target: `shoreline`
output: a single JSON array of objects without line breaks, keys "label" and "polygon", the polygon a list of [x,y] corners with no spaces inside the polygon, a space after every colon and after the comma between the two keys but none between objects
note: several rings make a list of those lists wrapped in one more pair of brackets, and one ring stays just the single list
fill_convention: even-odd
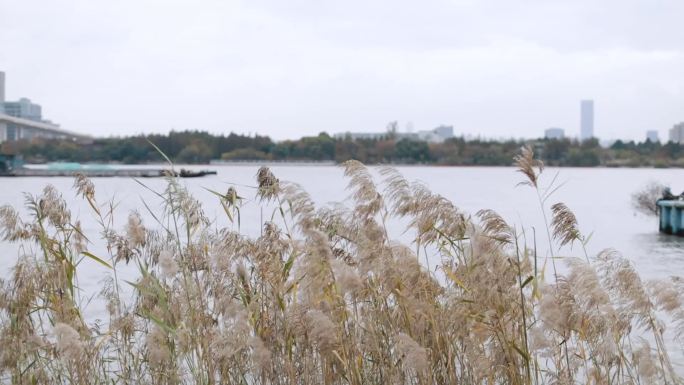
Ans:
[{"label": "shoreline", "polygon": [[[174,168],[186,167],[229,166],[287,166],[322,167],[333,166],[338,167],[344,164],[331,161],[293,161],[285,160],[281,161],[273,160],[255,161],[257,160],[241,161],[227,161],[213,160],[208,163],[176,163],[170,166]],[[370,163],[366,166],[373,167],[387,166],[392,167],[414,167],[465,168],[515,168],[515,165],[455,164],[421,163]],[[680,169],[683,167],[629,166],[606,165],[588,166],[575,166],[549,165],[545,164],[544,168],[565,169]],[[91,163],[85,162],[79,164],[85,166],[106,166],[114,168],[120,167],[123,169],[134,167],[169,167],[168,162],[136,163],[128,163],[110,162],[108,163],[96,162]],[[30,163],[24,164],[25,167],[33,169],[41,169],[60,162],[50,162],[48,163]]]}]

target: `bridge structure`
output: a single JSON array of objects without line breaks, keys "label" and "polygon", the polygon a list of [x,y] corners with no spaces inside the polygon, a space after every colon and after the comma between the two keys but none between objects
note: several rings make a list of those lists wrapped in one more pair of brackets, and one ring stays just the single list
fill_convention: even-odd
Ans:
[{"label": "bridge structure", "polygon": [[22,98],[17,101],[9,102],[5,100],[5,73],[0,70],[0,143],[24,140],[31,140],[35,138],[55,139],[72,140],[82,142],[93,141],[89,136],[65,130],[58,125],[46,120],[42,119],[42,109],[40,105],[33,103],[28,98]]},{"label": "bridge structure", "polygon": [[20,118],[0,113],[0,143],[8,141],[30,140],[35,138],[58,139],[80,141],[89,141],[93,139],[89,136],[62,129],[60,126],[44,121],[36,121],[28,119]]}]

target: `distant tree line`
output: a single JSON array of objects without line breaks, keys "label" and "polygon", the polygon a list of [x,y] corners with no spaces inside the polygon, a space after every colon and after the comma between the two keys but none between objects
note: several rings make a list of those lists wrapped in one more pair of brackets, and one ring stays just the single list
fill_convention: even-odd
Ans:
[{"label": "distant tree line", "polygon": [[314,136],[276,142],[267,136],[234,134],[216,135],[200,131],[173,131],[168,134],[154,134],[115,138],[97,138],[88,143],[81,143],[65,140],[48,140],[37,138],[29,141],[5,142],[0,147],[0,152],[8,154],[20,154],[27,162],[36,163],[56,161],[77,162],[117,162],[129,164],[160,162],[165,160],[155,146],[173,161],[180,164],[204,164],[215,159],[231,161],[325,161],[342,162],[349,159],[356,159],[367,164],[383,163],[498,166],[510,165],[513,158],[522,145],[529,144],[547,165],[586,167],[600,166],[619,167],[684,167],[684,147],[676,143],[628,142],[617,141],[610,148],[602,148],[596,139],[581,142],[568,139],[557,140],[541,139],[528,141],[514,140],[497,141],[491,140],[467,140],[461,137],[452,138],[438,144],[398,138],[391,132],[384,136],[372,139],[336,138],[324,133]]}]

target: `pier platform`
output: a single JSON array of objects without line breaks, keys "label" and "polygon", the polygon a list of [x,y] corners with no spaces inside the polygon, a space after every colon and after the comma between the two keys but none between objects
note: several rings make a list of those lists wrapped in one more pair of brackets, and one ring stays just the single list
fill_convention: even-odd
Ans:
[{"label": "pier platform", "polygon": [[659,200],[657,204],[659,208],[659,230],[664,233],[676,235],[680,236],[684,236],[684,200]]},{"label": "pier platform", "polygon": [[80,174],[84,175],[90,178],[109,177],[125,177],[142,178],[171,176],[185,178],[200,177],[208,175],[216,175],[218,172],[211,170],[202,170],[196,171],[184,169],[156,168],[133,167],[119,166],[104,164],[85,164],[65,162],[52,163],[45,165],[25,165],[20,160],[13,156],[5,155],[0,154],[0,177],[71,177]]},{"label": "pier platform", "polygon": [[72,177],[79,174],[82,174],[90,178],[109,177],[122,177],[145,178],[155,177],[174,176],[183,178],[200,177],[208,175],[216,175],[216,171],[205,170],[199,171],[191,171],[187,170],[173,171],[165,169],[91,169],[71,170],[65,169],[61,170],[57,169],[40,169],[20,168],[4,173],[0,173],[1,177]]}]

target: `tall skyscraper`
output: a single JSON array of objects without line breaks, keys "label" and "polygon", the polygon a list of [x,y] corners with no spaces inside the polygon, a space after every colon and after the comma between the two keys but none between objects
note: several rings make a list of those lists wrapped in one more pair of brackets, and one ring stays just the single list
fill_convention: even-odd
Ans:
[{"label": "tall skyscraper", "polygon": [[580,139],[583,141],[594,137],[594,104],[593,100],[581,100],[581,120]]}]

